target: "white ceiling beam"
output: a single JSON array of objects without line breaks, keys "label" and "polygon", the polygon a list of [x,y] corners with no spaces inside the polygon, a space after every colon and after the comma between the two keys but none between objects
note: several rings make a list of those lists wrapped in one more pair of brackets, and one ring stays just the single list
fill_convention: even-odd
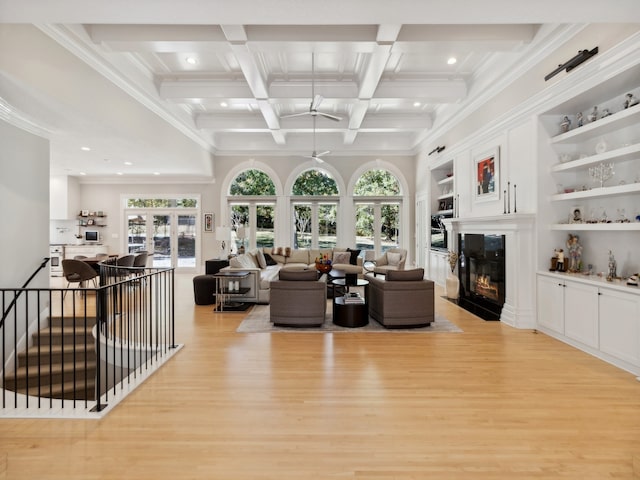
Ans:
[{"label": "white ceiling beam", "polygon": [[358,97],[360,101],[352,107],[349,120],[349,130],[344,137],[345,144],[353,144],[355,140],[357,133],[364,119],[370,103],[369,101],[373,96],[381,80],[384,70],[389,58],[393,44],[401,30],[399,25],[388,25],[384,24],[378,26],[376,38],[381,40],[374,52],[370,54],[367,63],[362,72],[359,79],[359,86]]},{"label": "white ceiling beam", "polygon": [[286,143],[285,134],[280,129],[279,118],[272,104],[268,102],[269,94],[268,87],[254,56],[245,41],[240,39],[246,38],[246,33],[242,25],[238,25],[234,26],[228,25],[223,30],[225,34],[229,34],[228,38],[232,50],[236,57],[248,85],[257,101],[261,112],[267,125],[271,130],[274,140],[278,145],[282,145]]},{"label": "white ceiling beam", "polygon": [[258,99],[258,104],[261,112],[267,125],[271,130],[275,141],[277,145],[282,145],[286,143],[286,139],[284,133],[280,131],[280,123],[279,118],[273,107],[268,100]]},{"label": "white ceiling beam", "polygon": [[[311,95],[311,78],[307,81],[293,81],[289,82],[281,81],[273,81],[269,87],[271,99],[276,99],[305,98],[310,99]],[[355,81],[315,81],[315,90],[317,94],[321,94],[325,99],[350,99],[358,96],[358,87]]]}]

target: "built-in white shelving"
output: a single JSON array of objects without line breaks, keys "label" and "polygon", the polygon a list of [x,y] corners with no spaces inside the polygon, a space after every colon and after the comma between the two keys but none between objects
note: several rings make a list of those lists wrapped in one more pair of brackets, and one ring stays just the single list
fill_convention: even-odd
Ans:
[{"label": "built-in white shelving", "polygon": [[551,168],[551,172],[557,173],[562,172],[567,172],[585,168],[605,161],[610,162],[616,162],[632,160],[637,160],[640,164],[640,144],[634,144],[599,154],[586,157],[554,165]]},{"label": "built-in white shelving", "polygon": [[551,224],[549,227],[550,230],[563,231],[640,231],[640,222],[631,222],[627,223],[613,222],[611,223],[591,223],[569,224]]},{"label": "built-in white shelving", "polygon": [[625,195],[640,192],[640,183],[634,183],[630,184],[626,184],[599,188],[594,188],[590,190],[579,191],[567,193],[561,193],[552,195],[551,200],[554,201],[560,201],[582,199]]},{"label": "built-in white shelving", "polygon": [[593,122],[574,129],[556,136],[551,139],[551,144],[576,143],[581,143],[591,139],[596,138],[608,133],[614,132],[623,128],[640,123],[640,104],[634,106]]}]

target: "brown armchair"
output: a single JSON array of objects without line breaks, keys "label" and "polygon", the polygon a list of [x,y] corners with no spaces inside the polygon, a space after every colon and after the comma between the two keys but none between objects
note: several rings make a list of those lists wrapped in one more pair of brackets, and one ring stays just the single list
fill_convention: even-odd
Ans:
[{"label": "brown armchair", "polygon": [[279,273],[279,278],[270,282],[270,321],[277,326],[310,327],[319,326],[324,323],[327,303],[327,288],[325,274],[319,279],[315,270],[290,270],[282,269]]},{"label": "brown armchair", "polygon": [[387,328],[410,328],[428,326],[434,321],[434,282],[424,279],[424,268],[409,270],[399,271],[389,270],[384,277],[366,276],[369,283],[368,290],[369,316]]}]

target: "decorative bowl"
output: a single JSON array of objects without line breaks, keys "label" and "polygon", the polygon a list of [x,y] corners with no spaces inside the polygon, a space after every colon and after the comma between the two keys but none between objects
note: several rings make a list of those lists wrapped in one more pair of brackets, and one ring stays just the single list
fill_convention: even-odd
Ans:
[{"label": "decorative bowl", "polygon": [[315,263],[315,269],[321,273],[325,274],[331,271],[332,270],[332,266],[331,264],[327,264]]}]

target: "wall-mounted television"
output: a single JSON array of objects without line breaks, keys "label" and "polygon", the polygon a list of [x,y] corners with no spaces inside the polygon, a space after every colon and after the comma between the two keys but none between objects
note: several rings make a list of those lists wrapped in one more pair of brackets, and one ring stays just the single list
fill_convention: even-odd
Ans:
[{"label": "wall-mounted television", "polygon": [[84,233],[84,242],[87,243],[99,243],[100,239],[100,236],[98,231],[90,230],[86,230]]}]

